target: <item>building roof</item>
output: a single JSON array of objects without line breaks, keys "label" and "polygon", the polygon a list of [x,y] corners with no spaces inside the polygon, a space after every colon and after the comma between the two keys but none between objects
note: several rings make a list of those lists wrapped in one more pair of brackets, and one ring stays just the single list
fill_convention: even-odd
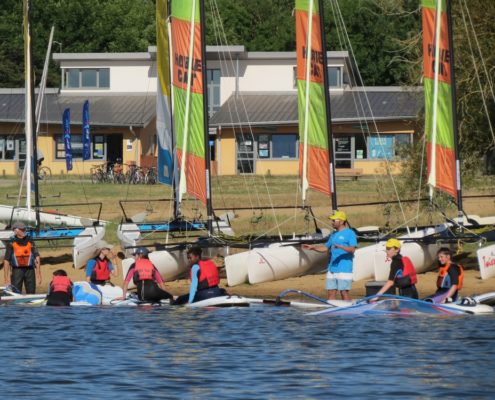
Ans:
[{"label": "building roof", "polygon": [[[89,99],[90,107],[90,120],[92,126],[112,126],[119,127],[124,126],[145,127],[152,122],[156,114],[156,93],[143,94],[127,93],[121,93],[109,95],[102,94],[98,95],[93,94],[61,95],[54,89],[48,89],[45,94],[41,117],[41,123],[48,123],[61,124],[63,111],[67,108],[71,108],[71,124],[82,124],[82,108],[85,101]],[[24,89],[0,89],[0,122],[24,122]]]},{"label": "building roof", "polygon": [[[332,121],[341,123],[368,120],[411,120],[415,119],[423,107],[423,92],[417,89],[404,89],[396,87],[378,87],[366,88],[361,87],[352,89],[347,89],[331,96],[331,105]],[[252,92],[243,92],[238,95],[232,94],[210,121],[211,126],[269,125],[298,124],[298,109],[297,92],[293,92],[268,93]]]}]

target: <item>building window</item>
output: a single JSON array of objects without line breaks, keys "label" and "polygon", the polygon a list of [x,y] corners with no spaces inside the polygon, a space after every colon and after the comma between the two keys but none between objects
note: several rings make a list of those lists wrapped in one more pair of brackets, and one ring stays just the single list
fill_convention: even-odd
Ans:
[{"label": "building window", "polygon": [[208,109],[209,117],[212,117],[220,108],[220,83],[221,73],[220,69],[207,69],[207,78],[208,100]]},{"label": "building window", "polygon": [[[340,88],[343,86],[342,79],[342,67],[338,66],[329,66],[327,69],[328,73],[329,87],[332,88]],[[293,88],[297,88],[297,67],[293,67]]]},{"label": "building window", "polygon": [[260,134],[257,138],[257,153],[258,159],[294,159],[298,158],[298,135],[294,134]]},{"label": "building window", "polygon": [[[92,135],[91,140],[91,147],[90,152],[93,160],[100,160],[105,159],[106,154],[105,147],[106,142],[104,135]],[[82,160],[83,148],[82,139],[82,135],[72,134],[71,135],[72,158],[75,160]],[[55,159],[60,160],[65,159],[65,148],[64,146],[63,135],[56,135],[55,138]]]},{"label": "building window", "polygon": [[17,138],[17,139],[12,136],[0,135],[0,161],[11,160],[15,160],[20,158],[19,155],[22,151],[25,156],[25,149],[26,145],[25,138]]},{"label": "building window", "polygon": [[390,159],[394,158],[394,135],[382,135],[380,136],[370,136],[368,139],[368,159]]},{"label": "building window", "polygon": [[88,69],[86,68],[82,69],[78,68],[68,68],[63,70],[63,80],[62,85],[63,89],[106,89],[110,88],[110,72],[109,68]]},{"label": "building window", "polygon": [[411,138],[412,140],[412,135],[410,134],[396,134],[394,138],[394,150],[396,158],[401,156],[401,152],[406,151],[410,147],[412,143]]},{"label": "building window", "polygon": [[342,86],[342,71],[341,67],[331,66],[330,65],[327,69],[328,73],[329,87],[332,88],[341,88]]}]

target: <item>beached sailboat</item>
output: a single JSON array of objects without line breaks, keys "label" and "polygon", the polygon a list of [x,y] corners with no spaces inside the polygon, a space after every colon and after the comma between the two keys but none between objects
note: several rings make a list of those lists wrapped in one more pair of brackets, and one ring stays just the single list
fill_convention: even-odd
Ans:
[{"label": "beached sailboat", "polygon": [[[214,231],[232,234],[228,221],[214,218],[211,200],[210,171],[210,154],[207,150],[208,136],[208,118],[207,107],[205,41],[204,36],[204,2],[199,0],[181,1],[170,1],[170,9],[166,0],[158,0],[157,5],[157,62],[158,66],[157,115],[157,126],[159,147],[158,160],[159,169],[158,173],[160,182],[173,186],[174,200],[174,214],[171,220],[158,223],[124,223],[119,226],[118,235],[122,247],[127,249],[128,257],[136,246],[143,245],[143,238],[151,232],[167,232],[166,242],[155,246],[156,250],[150,253],[149,258],[157,268],[164,280],[173,280],[186,272],[187,268],[185,244],[198,243],[198,236],[207,236],[199,242],[208,247]],[[188,219],[181,215],[181,206],[187,195],[198,200],[206,207],[207,216],[206,220]],[[127,258],[122,262],[124,277],[133,262],[133,258]],[[170,232],[180,233],[181,242],[168,241]]]},{"label": "beached sailboat", "polygon": [[[38,180],[39,176],[36,172],[31,175],[31,169],[33,165],[33,155],[37,153],[37,127],[36,122],[37,118],[34,105],[34,89],[32,77],[32,47],[31,24],[31,0],[23,0],[23,25],[25,60],[25,124],[26,146],[25,174],[26,178],[26,207],[0,206],[0,220],[4,219],[9,227],[14,221],[24,221],[28,226],[29,235],[36,241],[47,240],[53,241],[60,240],[73,240],[73,261],[76,268],[84,266],[87,260],[93,256],[96,249],[96,243],[103,238],[105,231],[104,225],[100,223],[99,219],[92,219],[63,214],[56,212],[44,212],[41,207]],[[12,230],[0,230],[0,255],[3,259],[6,244],[12,235]],[[53,35],[53,29],[50,38],[41,87],[45,85],[49,57]],[[34,187],[34,210],[31,201],[31,187]],[[40,103],[43,90],[39,90],[38,100]],[[40,112],[41,106],[36,109]]]},{"label": "beached sailboat", "polygon": [[[302,180],[303,205],[306,203],[306,193],[310,187],[332,197],[332,209],[338,209],[334,174],[330,107],[326,61],[323,22],[320,12],[323,6],[321,1],[306,0],[296,1],[297,67],[299,109],[300,155],[300,172]],[[294,238],[298,244],[280,242],[265,248],[255,249],[226,257],[225,262],[229,286],[246,282],[257,283],[310,273],[326,268],[326,261],[322,254],[302,249],[299,244],[305,240],[322,240],[322,235],[318,235]],[[438,246],[433,238],[446,231],[448,225],[444,225],[411,231],[399,238],[404,241],[402,251],[411,257],[419,272],[425,271],[432,265]],[[375,244],[357,249],[354,255],[354,265],[353,280],[359,280],[387,276],[390,263],[385,254],[385,240],[377,238]]]}]

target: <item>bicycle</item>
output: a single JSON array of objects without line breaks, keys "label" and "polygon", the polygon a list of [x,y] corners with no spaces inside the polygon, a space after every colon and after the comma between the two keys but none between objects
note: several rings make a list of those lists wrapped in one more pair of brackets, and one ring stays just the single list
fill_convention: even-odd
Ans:
[{"label": "bicycle", "polygon": [[91,175],[91,179],[92,183],[103,183],[108,181],[107,167],[106,165],[108,164],[101,164],[99,165],[93,165],[90,171]]},{"label": "bicycle", "polygon": [[49,167],[45,166],[39,166],[38,169],[38,179],[40,180],[44,180],[51,179],[52,175],[51,169]]},{"label": "bicycle", "polygon": [[156,169],[155,167],[148,167],[144,179],[145,184],[149,184],[151,185],[156,184],[158,179]]}]

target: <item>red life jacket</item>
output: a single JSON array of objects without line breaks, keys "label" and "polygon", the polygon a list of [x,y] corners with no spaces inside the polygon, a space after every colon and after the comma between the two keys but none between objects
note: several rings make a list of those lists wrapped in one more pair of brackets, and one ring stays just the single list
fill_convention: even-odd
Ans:
[{"label": "red life jacket", "polygon": [[[200,270],[198,280],[198,290],[201,290],[217,286],[220,282],[220,280],[217,266],[210,260],[200,260],[198,263]],[[190,279],[191,277],[191,273],[190,271]]]},{"label": "red life jacket", "polygon": [[98,256],[96,259],[95,257],[96,264],[93,270],[91,277],[92,280],[99,281],[104,281],[109,280],[110,276],[110,270],[108,260],[106,257],[103,261]]},{"label": "red life jacket", "polygon": [[[449,263],[444,266],[440,267],[438,276],[437,281],[437,288],[441,289],[442,288],[450,288],[450,286],[446,286],[446,279],[448,275],[448,272],[452,264],[453,263]],[[457,290],[460,290],[462,287],[464,275],[464,270],[462,266],[458,264],[454,264],[459,268],[459,274],[458,279]]]},{"label": "red life jacket", "polygon": [[403,269],[403,276],[409,276],[412,285],[417,283],[417,278],[414,266],[412,262],[408,257],[404,256],[402,256],[402,260],[404,268]]},{"label": "red life jacket", "polygon": [[135,265],[135,271],[133,277],[134,282],[148,280],[155,281],[155,268],[149,259],[143,259],[136,260]]},{"label": "red life jacket", "polygon": [[68,277],[66,276],[54,276],[50,284],[51,290],[51,292],[60,292],[69,293],[72,287],[72,283]]},{"label": "red life jacket", "polygon": [[16,240],[11,241],[13,253],[12,251],[12,256],[11,260],[14,267],[30,267],[34,266],[33,247],[32,242],[28,241],[23,245],[19,244]]}]

